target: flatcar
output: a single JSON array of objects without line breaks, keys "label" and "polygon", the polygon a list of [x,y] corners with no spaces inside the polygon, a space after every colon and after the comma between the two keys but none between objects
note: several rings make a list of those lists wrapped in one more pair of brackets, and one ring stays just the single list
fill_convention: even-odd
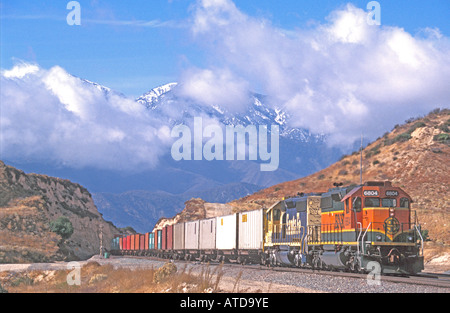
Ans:
[{"label": "flatcar", "polygon": [[133,235],[113,239],[113,254],[132,255],[149,255],[167,258],[205,261],[249,263],[258,263],[274,266],[286,266],[307,267],[317,269],[334,269],[360,272],[369,271],[372,263],[377,262],[384,274],[396,273],[413,274],[423,270],[423,240],[417,218],[411,210],[412,198],[401,188],[395,187],[389,182],[367,182],[367,184],[333,188],[323,193],[312,193],[280,201],[269,208],[165,226],[146,235]]}]

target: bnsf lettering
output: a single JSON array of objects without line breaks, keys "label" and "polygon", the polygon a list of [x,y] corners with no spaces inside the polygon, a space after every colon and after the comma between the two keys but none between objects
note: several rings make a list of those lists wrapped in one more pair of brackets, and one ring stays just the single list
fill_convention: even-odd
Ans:
[{"label": "bnsf lettering", "polygon": [[364,191],[364,196],[377,196],[379,195],[378,192],[379,191],[373,190],[368,190]]}]

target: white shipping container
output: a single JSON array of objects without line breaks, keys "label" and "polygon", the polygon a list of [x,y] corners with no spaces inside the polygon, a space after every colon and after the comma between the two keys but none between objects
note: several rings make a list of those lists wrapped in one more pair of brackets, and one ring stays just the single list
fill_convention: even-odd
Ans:
[{"label": "white shipping container", "polygon": [[202,250],[214,250],[216,247],[216,218],[211,218],[213,219],[201,220],[200,223],[200,228],[199,249]]},{"label": "white shipping container", "polygon": [[263,249],[263,225],[264,209],[259,210],[239,213],[239,250],[258,250]]},{"label": "white shipping container", "polygon": [[190,250],[198,250],[199,246],[199,235],[200,231],[199,230],[199,221],[194,221],[192,222],[186,222],[185,225],[185,249]]},{"label": "white shipping container", "polygon": [[216,218],[216,250],[232,250],[237,248],[237,214],[232,214],[234,215],[230,215]]},{"label": "white shipping container", "polygon": [[175,224],[173,230],[173,249],[176,250],[184,250],[185,248],[185,224],[183,223],[178,223],[180,224]]}]

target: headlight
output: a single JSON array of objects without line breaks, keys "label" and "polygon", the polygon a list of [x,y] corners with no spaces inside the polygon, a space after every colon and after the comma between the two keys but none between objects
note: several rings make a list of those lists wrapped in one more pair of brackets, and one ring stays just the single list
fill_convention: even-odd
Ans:
[{"label": "headlight", "polygon": [[409,242],[413,242],[413,237],[410,236],[407,238]]},{"label": "headlight", "polygon": [[376,237],[377,241],[381,241],[382,240],[382,236],[381,235],[377,235]]}]

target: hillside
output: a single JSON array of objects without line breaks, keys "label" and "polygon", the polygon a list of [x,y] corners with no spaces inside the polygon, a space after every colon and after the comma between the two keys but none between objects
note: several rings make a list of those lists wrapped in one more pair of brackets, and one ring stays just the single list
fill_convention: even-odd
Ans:
[{"label": "hillside", "polygon": [[[435,110],[426,117],[408,120],[406,124],[395,127],[393,131],[384,135],[363,149],[363,181],[389,180],[394,184],[403,188],[411,195],[414,201],[412,208],[417,211],[419,221],[429,232],[429,238],[438,245],[446,247],[450,244],[450,177],[449,173],[450,165],[450,110]],[[260,191],[252,195],[230,203],[239,210],[248,210],[270,205],[283,198],[293,196],[300,192],[325,191],[333,187],[333,183],[340,182],[346,185],[360,183],[360,154],[358,150],[351,155],[343,156],[341,160],[325,169],[314,174],[300,179],[283,183]]]},{"label": "hillside", "polygon": [[150,191],[146,190],[130,191],[121,194],[103,193],[93,193],[93,198],[99,210],[107,220],[114,221],[115,226],[122,227],[131,226],[137,231],[143,233],[149,231],[150,225],[154,225],[161,217],[173,216],[178,213],[183,208],[186,201],[193,198],[201,198],[208,202],[214,202],[225,203],[253,193],[261,189],[261,187],[244,183],[234,183],[198,191],[188,191],[181,194],[173,194],[161,191]]},{"label": "hillside", "polygon": [[[99,234],[102,226],[104,246],[108,249],[113,236],[119,232],[111,223],[105,221],[95,206],[90,193],[83,187],[69,181],[42,175],[28,174],[6,165],[0,160],[0,263],[46,262],[51,261],[86,259],[99,252],[100,245]],[[73,225],[73,234],[65,240],[59,235],[50,230],[50,223],[60,217],[67,217]]]}]

